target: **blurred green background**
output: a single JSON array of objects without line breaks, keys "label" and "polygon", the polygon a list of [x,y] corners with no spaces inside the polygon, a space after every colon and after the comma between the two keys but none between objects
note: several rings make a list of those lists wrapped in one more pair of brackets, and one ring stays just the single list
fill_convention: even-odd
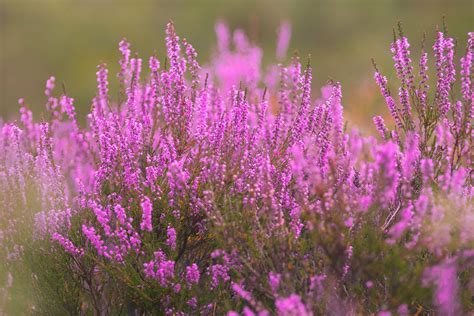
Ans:
[{"label": "blurred green background", "polygon": [[425,30],[431,47],[436,26],[442,24],[442,16],[446,15],[450,34],[458,38],[463,52],[468,31],[474,31],[474,1],[468,0],[422,1],[372,0],[358,1],[329,0],[325,1],[297,0],[247,0],[221,1],[203,0],[199,1],[115,0],[0,0],[0,116],[10,118],[15,117],[18,110],[17,99],[23,96],[36,113],[40,113],[45,102],[44,81],[53,74],[59,83],[65,83],[68,94],[75,98],[80,118],[90,109],[91,100],[95,94],[95,79],[96,65],[104,61],[110,66],[110,74],[115,74],[118,67],[117,43],[124,36],[132,43],[132,49],[146,59],[155,49],[160,57],[164,49],[164,27],[169,19],[174,20],[179,36],[184,37],[197,48],[201,64],[207,62],[215,44],[214,25],[218,19],[226,21],[232,28],[241,27],[249,34],[251,39],[264,48],[264,59],[267,63],[274,58],[276,30],[282,19],[292,23],[293,35],[290,45],[290,53],[297,49],[301,57],[311,53],[316,89],[330,78],[342,82],[345,106],[350,122],[358,124],[366,124],[372,120],[370,114],[386,112],[372,79],[373,70],[370,59],[374,57],[383,72],[393,78],[389,45],[392,40],[392,29],[399,20],[403,22],[404,28],[412,44],[414,56],[418,56],[422,34]]}]

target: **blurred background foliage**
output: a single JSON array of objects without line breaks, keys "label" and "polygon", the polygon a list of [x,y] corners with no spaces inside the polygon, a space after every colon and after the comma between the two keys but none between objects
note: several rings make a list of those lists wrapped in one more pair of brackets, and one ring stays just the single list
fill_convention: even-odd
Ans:
[{"label": "blurred background foliage", "polygon": [[458,38],[463,52],[468,31],[474,31],[474,0],[423,1],[419,0],[329,0],[325,1],[305,0],[250,0],[224,1],[202,0],[187,1],[181,0],[0,0],[0,117],[9,118],[16,117],[18,110],[17,99],[24,97],[39,119],[46,99],[43,94],[45,79],[54,74],[58,83],[64,83],[68,94],[74,97],[80,120],[83,122],[96,91],[95,77],[96,65],[103,61],[109,65],[111,77],[117,72],[119,55],[116,47],[121,38],[125,37],[131,42],[133,50],[146,59],[156,50],[158,56],[164,56],[164,26],[170,18],[175,22],[178,34],[194,45],[198,52],[200,64],[209,61],[215,42],[214,27],[216,20],[223,20],[233,28],[242,27],[253,41],[264,49],[264,64],[274,60],[276,29],[282,20],[292,23],[293,34],[289,55],[296,51],[303,58],[311,54],[316,90],[330,78],[342,82],[346,115],[351,124],[370,125],[372,115],[386,111],[372,78],[371,57],[376,60],[381,70],[390,78],[394,77],[389,46],[393,38],[392,29],[400,20],[412,45],[414,57],[419,56],[420,42],[424,31],[427,32],[428,46],[432,45],[437,25],[442,25],[442,16],[446,15],[450,34]]}]

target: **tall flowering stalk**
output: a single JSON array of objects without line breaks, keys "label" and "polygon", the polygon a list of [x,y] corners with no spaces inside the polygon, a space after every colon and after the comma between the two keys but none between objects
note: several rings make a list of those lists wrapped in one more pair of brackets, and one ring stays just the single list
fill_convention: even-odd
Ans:
[{"label": "tall flowering stalk", "polygon": [[[470,122],[472,118],[472,99],[470,75],[472,71],[472,33],[469,33],[469,37],[465,55],[460,58],[461,74],[461,95],[456,95],[454,91],[454,84],[456,80],[456,67],[454,62],[455,41],[443,31],[437,31],[437,36],[433,47],[436,72],[436,87],[430,98],[429,92],[428,59],[424,39],[419,65],[419,83],[415,84],[415,76],[411,62],[408,42],[399,24],[399,33],[391,47],[397,75],[401,83],[400,91],[400,107],[390,94],[387,81],[376,67],[375,78],[392,116],[396,124],[396,129],[389,133],[395,141],[400,135],[402,143],[405,135],[411,131],[415,131],[420,139],[420,147],[424,156],[434,160],[437,169],[435,173],[436,177],[444,168],[446,163],[452,172],[462,165],[468,165],[471,160],[468,153],[472,147],[472,127]],[[374,119],[378,130],[384,130],[379,119]],[[413,119],[413,109],[417,112],[417,117]]]}]

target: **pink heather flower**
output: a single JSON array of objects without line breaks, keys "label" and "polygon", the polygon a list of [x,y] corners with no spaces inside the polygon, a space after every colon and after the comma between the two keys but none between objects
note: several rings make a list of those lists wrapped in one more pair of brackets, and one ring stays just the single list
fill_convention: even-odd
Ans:
[{"label": "pink heather flower", "polygon": [[400,104],[402,105],[403,111],[404,116],[409,119],[410,122],[412,120],[411,115],[411,108],[409,92],[406,88],[399,87],[399,94]]},{"label": "pink heather flower", "polygon": [[401,316],[407,316],[409,315],[409,311],[408,306],[407,304],[403,304],[398,307],[397,311],[400,315]]},{"label": "pink heather flower", "polygon": [[343,277],[345,277],[348,273],[350,269],[350,262],[352,258],[353,254],[353,246],[351,245],[350,244],[346,250],[346,262],[343,267]]},{"label": "pink heather flower", "polygon": [[183,161],[173,161],[168,167],[169,169],[166,175],[167,175],[170,187],[174,190],[173,194],[178,194],[178,192],[184,192],[187,187],[187,183],[189,179],[189,174],[185,168],[183,168]]},{"label": "pink heather flower", "polygon": [[409,56],[410,54],[409,48],[410,46],[406,37],[401,38],[396,40],[396,42],[391,44],[391,50],[393,54],[393,58],[395,62],[395,67],[397,74],[399,78],[402,82],[405,88],[411,88],[413,85],[413,68],[411,65],[411,60]]},{"label": "pink heather flower", "polygon": [[278,298],[275,302],[275,304],[278,315],[285,316],[309,316],[313,314],[310,311],[309,312],[299,296],[295,294],[291,294],[288,298]]},{"label": "pink heather flower", "polygon": [[419,136],[415,133],[411,132],[407,134],[405,141],[405,150],[404,155],[402,161],[402,175],[407,179],[411,179],[415,172],[415,168],[420,159],[421,154],[419,148]]},{"label": "pink heather flower", "polygon": [[174,24],[169,22],[166,27],[166,38],[167,54],[169,58],[170,65],[170,69],[175,75],[179,76],[183,71],[180,59],[180,55],[181,49],[179,42],[179,38],[176,34]]},{"label": "pink heather flower", "polygon": [[354,220],[352,216],[350,216],[344,221],[344,225],[349,228],[353,227],[354,224]]},{"label": "pink heather flower", "polygon": [[111,228],[109,224],[110,222],[110,214],[108,209],[103,209],[101,205],[97,205],[94,201],[92,207],[94,214],[95,214],[98,221],[104,230],[106,235],[110,236],[111,234]]},{"label": "pink heather flower", "polygon": [[294,124],[292,128],[292,142],[300,138],[302,133],[307,127],[307,122],[308,110],[310,106],[311,98],[312,67],[308,65],[306,69],[304,74],[303,85],[303,93],[300,107],[296,116]]},{"label": "pink heather flower", "polygon": [[429,79],[427,62],[428,64],[428,56],[425,50],[424,45],[422,51],[420,58],[419,65],[420,70],[419,71],[419,75],[421,78],[421,80],[419,84],[419,89],[416,90],[419,100],[420,98],[421,103],[422,111],[426,111],[427,103],[427,95],[429,87],[428,81]]},{"label": "pink heather flower", "polygon": [[52,95],[52,91],[54,90],[55,86],[55,78],[56,77],[52,76],[46,81],[46,87],[45,92],[44,92],[47,97],[51,97]]},{"label": "pink heather flower", "polygon": [[197,61],[197,53],[193,46],[190,44],[185,40],[183,40],[183,44],[185,48],[188,66],[189,72],[191,73],[192,79],[192,86],[195,90],[198,86],[200,81],[199,71],[201,68],[198,62]]},{"label": "pink heather flower", "polygon": [[110,255],[108,252],[108,247],[104,245],[105,243],[101,238],[101,237],[96,231],[93,227],[87,227],[86,225],[82,225],[82,230],[84,234],[91,243],[95,248],[96,249],[98,254],[105,257],[110,259]]},{"label": "pink heather flower", "polygon": [[332,88],[331,99],[330,115],[332,119],[334,126],[334,137],[333,141],[336,146],[340,146],[342,142],[344,123],[343,115],[342,98],[342,90],[341,85],[338,81]]},{"label": "pink heather flower", "polygon": [[301,231],[304,225],[301,222],[300,218],[301,214],[301,209],[298,207],[294,207],[290,212],[290,216],[291,220],[290,225],[292,229],[293,234],[295,239],[298,239],[301,233]]},{"label": "pink heather flower", "polygon": [[425,183],[432,180],[434,176],[433,170],[434,171],[433,161],[430,159],[421,159],[420,166],[423,176],[423,180]]},{"label": "pink heather flower", "polygon": [[124,209],[120,204],[116,204],[118,205],[115,205],[114,210],[118,220],[119,221],[121,225],[125,225],[126,219],[126,214]]},{"label": "pink heather flower", "polygon": [[197,265],[194,263],[190,266],[186,267],[186,280],[189,288],[191,288],[193,284],[197,284],[199,283],[200,275],[199,269]]},{"label": "pink heather flower", "polygon": [[381,201],[385,207],[395,198],[395,196],[399,181],[399,174],[397,170],[397,164],[398,146],[391,142],[388,142],[380,146],[377,150],[375,161],[377,170],[380,170],[381,174],[380,175],[382,179],[381,183],[382,187]]},{"label": "pink heather flower", "polygon": [[122,59],[121,64],[126,66],[128,64],[130,56],[130,45],[127,41],[126,39],[122,39],[119,44],[119,49],[122,54],[123,61]]},{"label": "pink heather flower", "polygon": [[174,270],[175,262],[170,260],[160,262],[158,268],[156,272],[156,276],[158,280],[162,286],[165,286],[166,282],[167,282],[174,277]]},{"label": "pink heather flower", "polygon": [[246,305],[243,309],[242,314],[244,316],[256,316],[256,313],[251,309],[247,306]]},{"label": "pink heather flower", "polygon": [[221,282],[221,279],[223,282],[227,282],[231,279],[228,273],[229,272],[229,268],[223,265],[219,264],[215,264],[210,267],[211,281],[212,288],[217,288]]},{"label": "pink heather flower", "polygon": [[105,113],[108,102],[108,79],[107,77],[108,71],[105,64],[102,64],[97,67],[98,69],[97,74],[96,72],[97,77],[98,89],[98,100],[102,113]]},{"label": "pink heather flower", "polygon": [[229,43],[230,35],[227,28],[222,24],[218,24],[216,31],[218,35],[218,54],[213,61],[213,66],[214,72],[223,90],[228,91],[240,85],[240,82],[247,87],[252,90],[256,88],[261,76],[260,71],[261,67],[262,53],[261,49],[252,45],[241,30],[236,30],[233,36],[235,51],[229,49]]},{"label": "pink heather flower", "polygon": [[[471,75],[471,71],[473,63],[474,47],[474,32],[469,32],[468,35],[469,37],[465,55],[460,59],[461,69],[460,71],[461,75],[461,91],[463,98],[466,102],[471,102],[471,109],[468,110],[472,111],[474,100],[474,92],[472,88]],[[473,114],[471,111],[471,115]]]},{"label": "pink heather flower", "polygon": [[310,280],[310,285],[309,287],[310,291],[322,292],[324,288],[324,286],[323,282],[327,279],[327,275],[323,274],[319,275],[316,275],[311,277]]},{"label": "pink heather flower", "polygon": [[[132,76],[133,81],[132,79],[130,86],[126,89],[127,95],[127,107],[132,110],[137,108],[135,106],[135,101],[138,96],[138,92],[136,88],[138,85],[140,78],[142,62],[142,59],[138,58],[132,58],[130,61],[130,69]],[[132,125],[129,130],[138,128],[138,126],[134,126]]]},{"label": "pink heather flower", "polygon": [[[33,116],[32,111],[27,108],[24,103],[24,99],[19,99],[19,104],[21,105],[20,112],[20,119],[28,133],[34,133],[35,129],[35,125],[33,121]],[[1,128],[1,123],[0,126]]]},{"label": "pink heather flower", "polygon": [[168,238],[166,242],[169,247],[173,250],[177,249],[176,248],[176,231],[173,227],[169,226],[168,225],[167,232],[167,236]]},{"label": "pink heather flower", "polygon": [[197,299],[196,297],[192,297],[191,299],[187,301],[187,303],[191,308],[196,309],[197,307]]},{"label": "pink heather flower", "polygon": [[53,95],[53,91],[55,87],[55,77],[52,76],[47,80],[46,85],[45,94],[48,99],[46,106],[48,111],[54,111],[56,108],[58,104],[58,100]]},{"label": "pink heather flower", "polygon": [[220,52],[224,52],[224,51],[228,50],[230,43],[230,33],[228,28],[226,24],[222,22],[218,22],[215,27],[215,30],[217,37],[218,48]]},{"label": "pink heather flower", "polygon": [[375,80],[379,87],[381,91],[382,96],[383,96],[388,107],[391,115],[393,117],[398,128],[401,129],[403,128],[403,124],[400,116],[398,108],[392,96],[391,96],[387,86],[387,81],[386,77],[382,76],[377,70],[374,75]]},{"label": "pink heather flower", "polygon": [[394,130],[392,130],[391,133],[391,137],[394,143],[395,142],[396,144],[400,144],[400,141],[398,133]]},{"label": "pink heather flower", "polygon": [[167,260],[163,252],[159,251],[154,253],[155,259],[143,264],[144,270],[145,275],[150,278],[157,280],[162,287],[168,286],[174,277],[175,262],[171,260]]},{"label": "pink heather flower", "polygon": [[152,205],[148,197],[144,197],[141,203],[142,213],[142,220],[140,224],[140,227],[142,230],[151,232],[152,230]]},{"label": "pink heather flower", "polygon": [[424,276],[424,285],[427,286],[431,283],[433,283],[435,287],[435,293],[434,302],[438,308],[438,312],[443,315],[459,315],[461,310],[458,296],[459,288],[456,264],[456,259],[447,259],[446,261],[437,266],[427,269]]},{"label": "pink heather flower", "polygon": [[271,288],[274,293],[275,293],[278,291],[280,284],[281,279],[281,275],[277,273],[271,272],[269,272],[268,276],[268,280]]},{"label": "pink heather flower", "polygon": [[119,46],[119,51],[121,52],[122,56],[122,57],[119,62],[120,66],[120,67],[119,77],[123,85],[126,81],[126,77],[128,74],[128,66],[129,64],[131,51],[130,50],[130,44],[125,40],[127,39],[124,39],[120,41]]},{"label": "pink heather flower", "polygon": [[254,301],[254,300],[250,292],[246,291],[241,285],[234,283],[233,282],[231,286],[233,290],[240,298],[252,304]]},{"label": "pink heather flower", "polygon": [[54,233],[51,238],[57,241],[62,245],[66,252],[67,252],[73,255],[80,257],[84,255],[84,250],[76,247],[70,240],[64,237],[60,234],[58,233]]},{"label": "pink heather flower", "polygon": [[277,43],[276,54],[277,60],[282,60],[285,58],[288,48],[289,43],[291,38],[291,25],[287,22],[282,22],[278,30],[278,38]]},{"label": "pink heather flower", "polygon": [[374,118],[373,116],[373,121],[377,129],[377,130],[382,138],[383,139],[385,140],[386,138],[387,129],[384,122],[383,118],[380,116],[375,116]]},{"label": "pink heather flower", "polygon": [[439,107],[439,111],[442,116],[446,115],[451,108],[450,93],[453,84],[455,80],[455,68],[453,59],[454,57],[454,40],[451,38],[446,38],[444,32],[439,32],[433,48],[435,52],[437,76],[436,97],[437,103]]},{"label": "pink heather flower", "polygon": [[65,95],[61,96],[59,103],[61,107],[61,111],[62,113],[66,113],[70,120],[75,123],[76,121],[75,109],[73,103],[74,103],[74,99],[69,97]]},{"label": "pink heather flower", "polygon": [[160,63],[159,61],[155,56],[151,56],[149,59],[149,67],[152,71],[153,72],[157,72],[160,68]]}]

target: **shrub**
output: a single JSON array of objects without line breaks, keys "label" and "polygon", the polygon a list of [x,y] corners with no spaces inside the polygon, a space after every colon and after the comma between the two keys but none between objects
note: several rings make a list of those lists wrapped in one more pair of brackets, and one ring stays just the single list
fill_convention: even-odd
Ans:
[{"label": "shrub", "polygon": [[[474,309],[472,298],[474,250],[472,188],[472,123],[474,92],[472,84],[474,33],[469,34],[467,50],[461,58],[459,80],[454,62],[454,40],[440,30],[434,45],[436,71],[435,86],[430,93],[426,52],[423,45],[417,78],[410,56],[409,45],[401,29],[391,48],[400,85],[397,102],[385,78],[376,66],[375,78],[396,125],[388,129],[380,116],[373,117],[380,137],[365,136],[355,129],[348,132],[343,115],[341,84],[332,81],[322,88],[320,98],[312,99],[312,69],[309,62],[303,67],[297,55],[287,64],[278,64],[261,71],[261,50],[249,42],[241,30],[232,35],[224,24],[217,24],[218,47],[209,66],[200,67],[194,47],[177,36],[172,22],[166,28],[167,58],[162,66],[155,56],[149,58],[149,73],[142,72],[142,59],[132,55],[128,41],[120,41],[121,67],[118,76],[122,88],[118,101],[109,98],[107,65],[99,65],[97,73],[98,91],[84,127],[77,125],[72,98],[64,93],[57,97],[54,93],[55,79],[50,77],[46,86],[48,119],[36,124],[24,101],[20,100],[21,123],[6,123],[0,127],[0,195],[1,207],[0,231],[3,310],[60,314],[232,314],[287,315],[389,313],[404,315],[423,312],[453,315]],[[283,25],[280,34],[277,57],[283,60],[289,39],[289,25]]]}]

